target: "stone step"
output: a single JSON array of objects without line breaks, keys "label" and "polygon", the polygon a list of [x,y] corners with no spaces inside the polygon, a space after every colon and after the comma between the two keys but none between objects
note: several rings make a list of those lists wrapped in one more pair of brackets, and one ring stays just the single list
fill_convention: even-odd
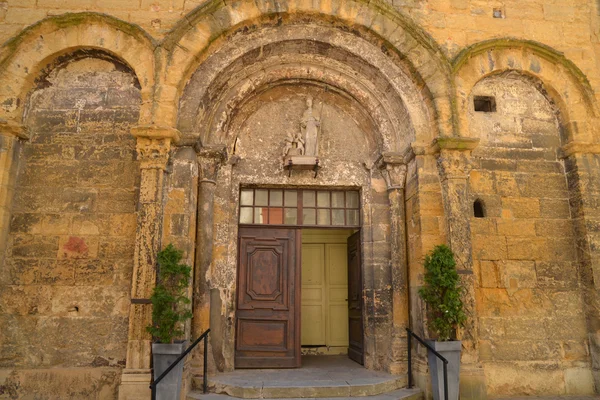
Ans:
[{"label": "stone step", "polygon": [[[311,396],[307,397],[273,397],[270,399],[289,400],[304,400],[308,399],[331,400],[337,400],[350,399],[354,400],[358,399],[373,400],[422,400],[424,399],[422,391],[418,389],[401,389],[375,395],[368,396],[318,397]],[[187,396],[187,400],[239,400],[239,397],[235,397],[227,395],[210,393],[204,394],[199,391],[192,391]]]},{"label": "stone step", "polygon": [[[255,399],[260,398],[267,399],[290,398],[340,398],[373,396],[394,391],[407,386],[407,377],[384,374],[376,375],[372,373],[367,376],[361,376],[350,379],[344,376],[330,379],[318,379],[322,377],[311,379],[249,379],[245,377],[217,376],[208,380],[209,391],[218,394],[222,394],[245,399]],[[194,379],[194,388],[202,387],[201,379]]]}]

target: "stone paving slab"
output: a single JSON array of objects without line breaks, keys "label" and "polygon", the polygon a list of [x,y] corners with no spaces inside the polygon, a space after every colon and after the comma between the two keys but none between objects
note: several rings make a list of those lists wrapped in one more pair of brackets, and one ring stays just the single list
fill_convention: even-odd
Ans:
[{"label": "stone paving slab", "polygon": [[[330,400],[355,400],[359,399],[372,400],[423,400],[423,393],[418,389],[402,389],[390,392],[373,396],[355,397],[315,397],[293,398],[278,398],[275,400],[305,400],[309,399]],[[203,394],[198,392],[193,392],[187,395],[187,400],[239,400],[239,398],[220,394],[215,394],[211,393],[207,394]]]}]

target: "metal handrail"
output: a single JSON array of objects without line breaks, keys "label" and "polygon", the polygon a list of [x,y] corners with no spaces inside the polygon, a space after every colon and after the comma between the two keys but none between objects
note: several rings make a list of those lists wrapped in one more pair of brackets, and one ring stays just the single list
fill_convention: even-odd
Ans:
[{"label": "metal handrail", "polygon": [[150,386],[151,392],[151,396],[152,400],[156,400],[156,387],[165,376],[190,352],[198,343],[204,339],[203,370],[203,393],[207,393],[207,364],[208,342],[208,335],[211,329],[208,329],[198,338],[176,359],[157,379],[152,382]]},{"label": "metal handrail", "polygon": [[408,341],[408,378],[409,382],[408,384],[409,388],[413,388],[412,367],[411,361],[412,345],[411,338],[413,337],[416,339],[430,351],[439,359],[443,362],[444,388],[444,399],[448,400],[448,376],[447,369],[448,361],[443,356],[427,343],[408,328],[406,328]]}]

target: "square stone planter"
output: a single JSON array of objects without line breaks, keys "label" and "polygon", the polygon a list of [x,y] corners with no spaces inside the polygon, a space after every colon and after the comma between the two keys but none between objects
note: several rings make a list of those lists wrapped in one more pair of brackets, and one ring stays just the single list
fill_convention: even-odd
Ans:
[{"label": "square stone planter", "polygon": [[[171,344],[155,343],[152,344],[153,365],[153,375],[155,380],[184,352],[187,346],[187,342]],[[156,387],[156,400],[179,400],[181,391],[183,370],[185,360],[181,360],[176,367],[175,367],[160,381]]]},{"label": "square stone planter", "polygon": [[[445,358],[448,362],[447,370],[448,376],[448,400],[458,400],[459,396],[459,378],[461,350],[461,341],[450,341],[440,342],[432,340],[426,340],[426,342]],[[432,391],[434,400],[444,400],[444,385],[443,362],[430,351],[428,351],[428,361],[432,387]]]}]

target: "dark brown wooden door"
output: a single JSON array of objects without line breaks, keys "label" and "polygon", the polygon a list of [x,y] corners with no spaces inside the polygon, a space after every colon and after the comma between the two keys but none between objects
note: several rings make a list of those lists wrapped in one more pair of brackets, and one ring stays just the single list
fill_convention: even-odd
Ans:
[{"label": "dark brown wooden door", "polygon": [[300,232],[295,229],[239,227],[239,244],[235,363],[235,368],[268,368],[297,367],[301,366],[300,351],[300,246]]},{"label": "dark brown wooden door", "polygon": [[348,297],[349,339],[349,343],[348,354],[349,358],[364,366],[364,341],[362,307],[363,302],[362,293],[362,278],[361,255],[360,232],[356,232],[348,238],[347,242],[348,254]]}]

